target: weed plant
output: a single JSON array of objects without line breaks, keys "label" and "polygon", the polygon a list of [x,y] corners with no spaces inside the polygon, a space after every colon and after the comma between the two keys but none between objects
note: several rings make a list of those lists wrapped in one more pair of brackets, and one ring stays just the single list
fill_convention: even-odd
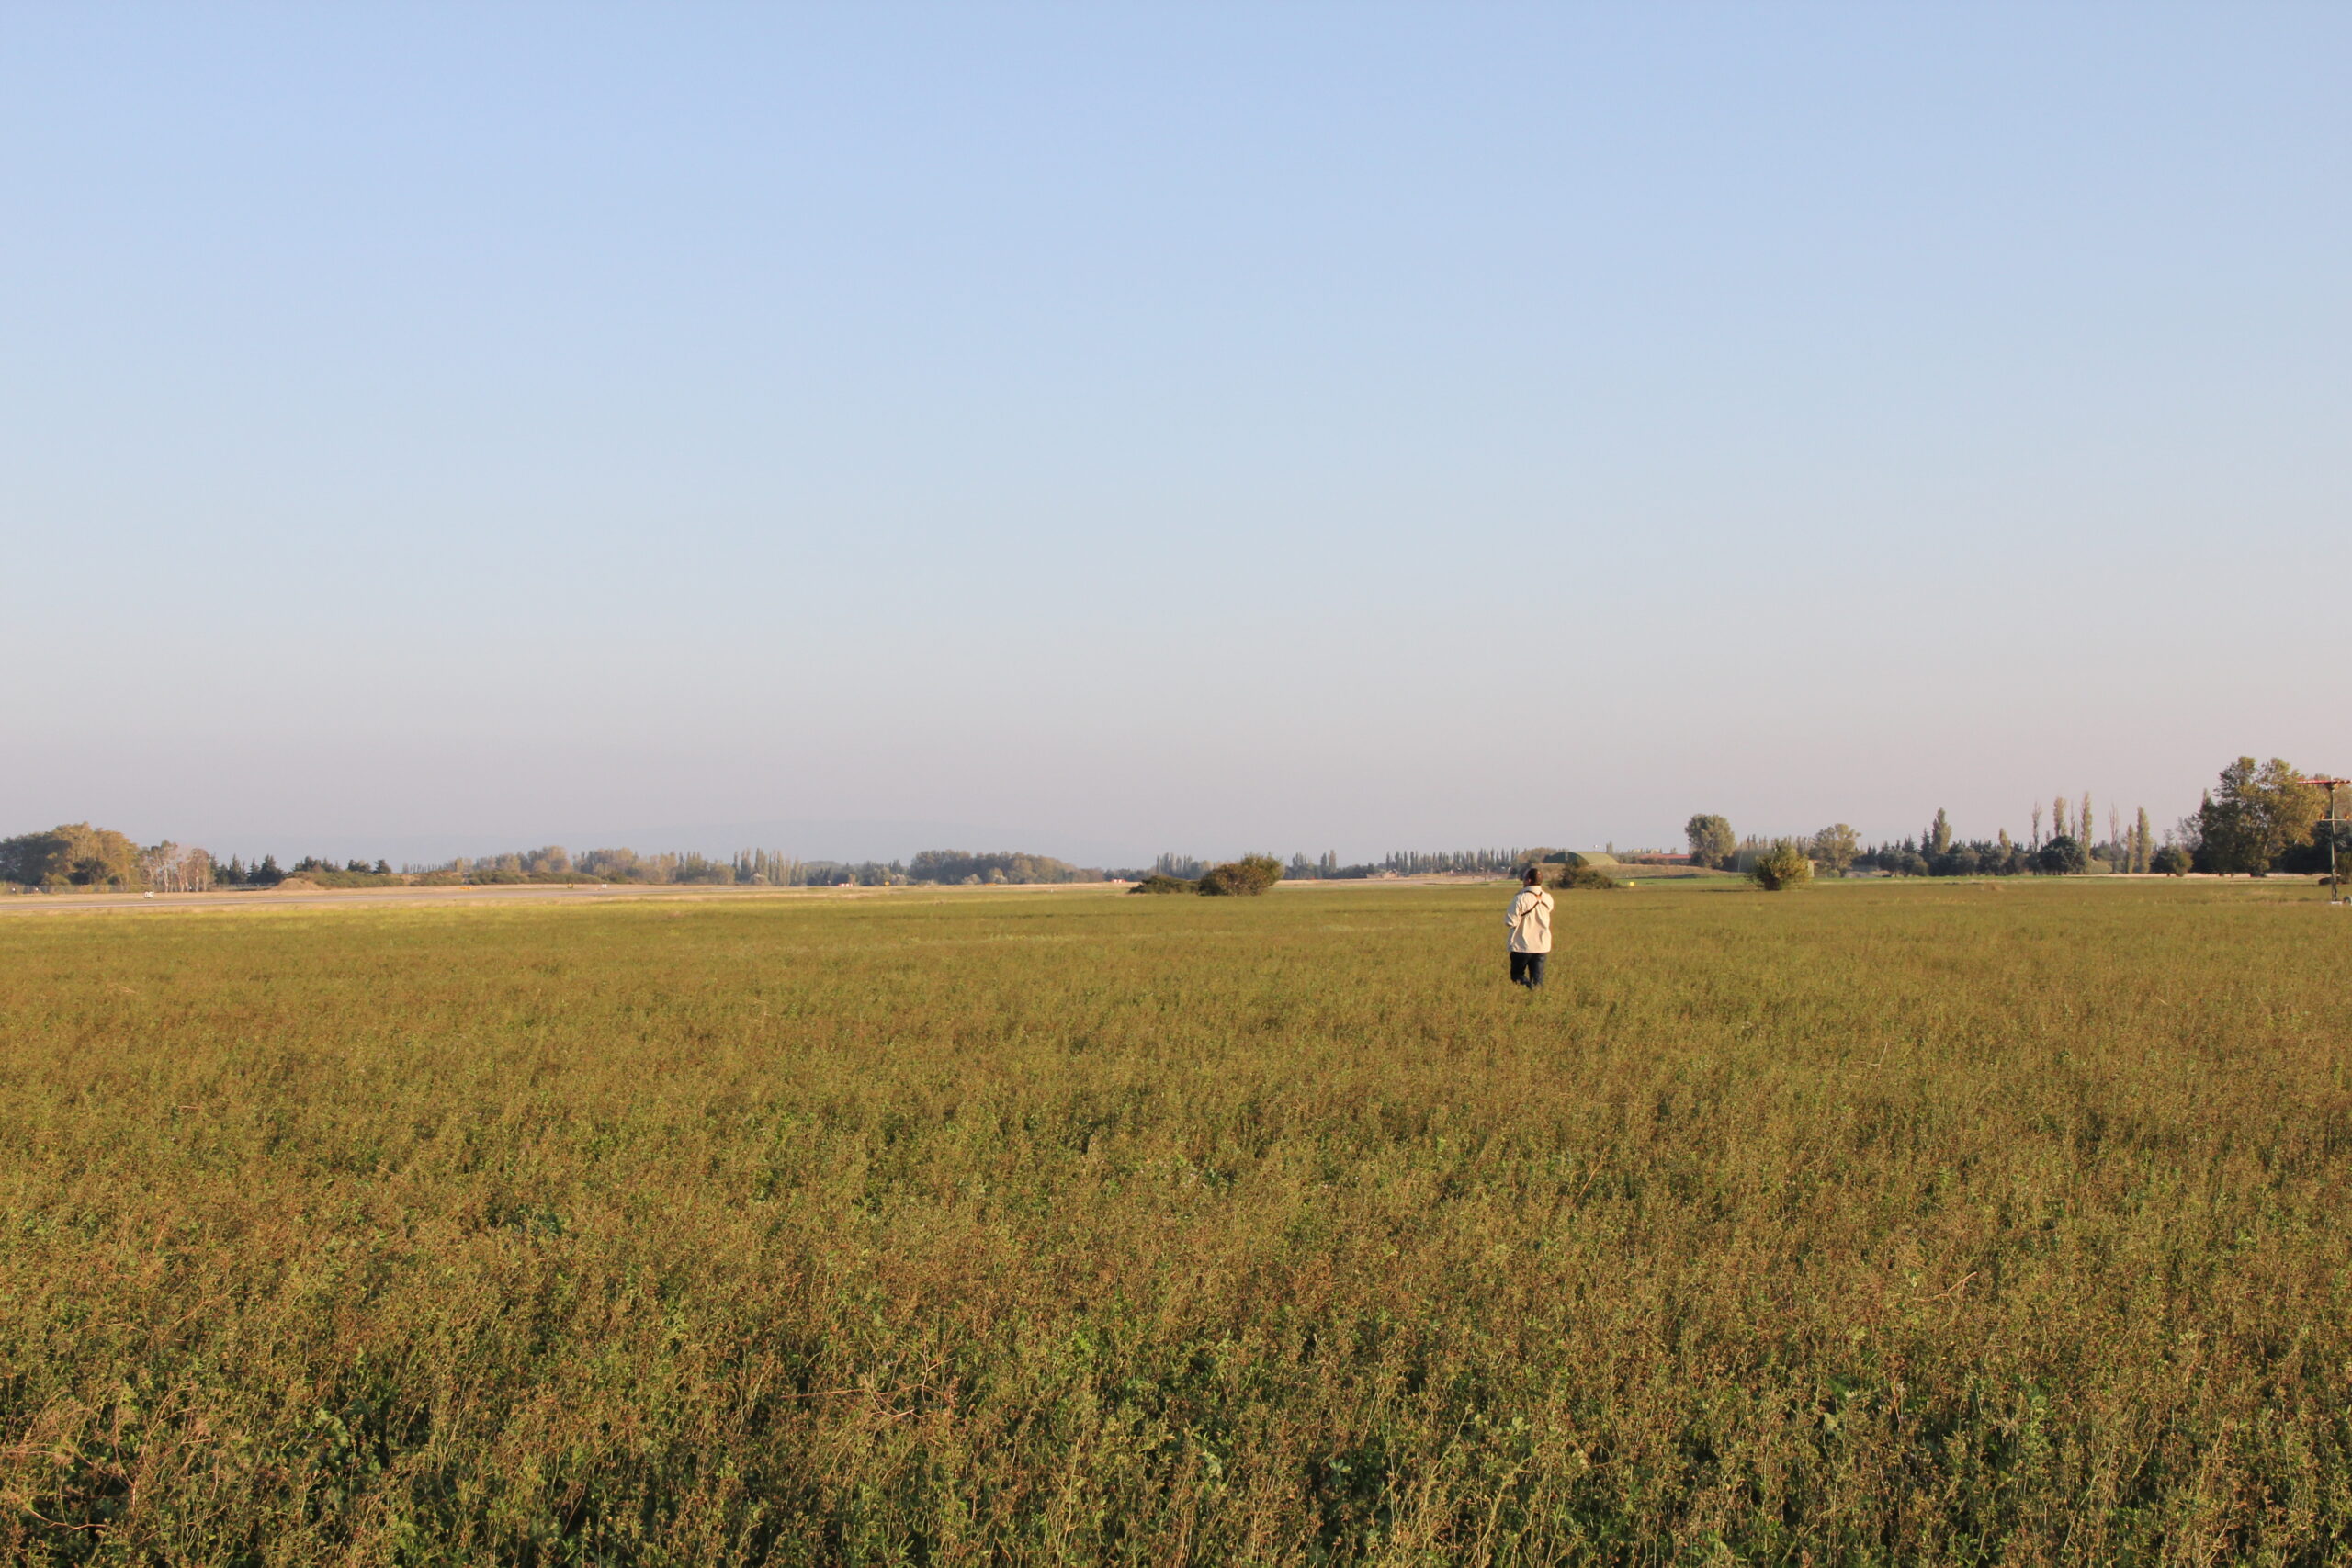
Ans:
[{"label": "weed plant", "polygon": [[451,909],[82,915],[0,921],[0,1553],[35,1563],[2333,1562],[2352,1552],[2352,1243],[2344,1222],[2352,1133],[2343,1006],[2346,916],[2238,888],[1941,885],[1675,892],[1562,905],[1550,987],[1531,997],[1504,981],[1502,887],[1299,889],[1261,899],[1136,899],[1088,892]]}]

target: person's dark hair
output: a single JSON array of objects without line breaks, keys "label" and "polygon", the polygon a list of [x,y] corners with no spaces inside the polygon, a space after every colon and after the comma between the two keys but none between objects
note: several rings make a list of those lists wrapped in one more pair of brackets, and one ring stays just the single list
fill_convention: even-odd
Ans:
[{"label": "person's dark hair", "polygon": [[1538,886],[1541,881],[1541,871],[1534,865],[1531,864],[1522,873],[1522,884],[1528,886]]}]

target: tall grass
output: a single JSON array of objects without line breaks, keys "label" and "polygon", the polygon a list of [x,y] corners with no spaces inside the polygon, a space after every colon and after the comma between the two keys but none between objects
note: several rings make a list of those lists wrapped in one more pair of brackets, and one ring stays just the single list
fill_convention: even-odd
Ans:
[{"label": "tall grass", "polygon": [[2344,1220],[2352,1155],[2342,913],[2213,888],[1940,886],[1564,898],[1551,987],[1531,997],[1503,983],[1499,890],[1322,889],[1254,900],[895,895],[863,901],[28,918],[0,922],[0,1544],[17,1561],[72,1562],[2312,1562],[2352,1553],[2352,1245]]}]

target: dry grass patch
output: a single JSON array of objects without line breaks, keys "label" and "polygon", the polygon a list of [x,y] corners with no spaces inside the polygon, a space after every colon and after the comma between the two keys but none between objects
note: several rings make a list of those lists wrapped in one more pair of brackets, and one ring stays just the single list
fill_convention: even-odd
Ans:
[{"label": "dry grass patch", "polygon": [[2218,887],[1830,887],[1781,897],[1696,889],[1564,903],[1553,987],[1531,998],[1503,982],[1499,890],[1362,888],[1264,901],[1024,897],[94,918],[0,925],[0,1544],[15,1560],[108,1562],[2328,1562],[2352,1550],[2352,1259],[2342,1213],[2352,1150],[2339,914]]}]

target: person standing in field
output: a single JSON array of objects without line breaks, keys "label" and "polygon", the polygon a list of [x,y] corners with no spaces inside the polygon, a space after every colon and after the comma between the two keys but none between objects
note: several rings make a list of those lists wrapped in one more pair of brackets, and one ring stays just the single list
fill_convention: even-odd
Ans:
[{"label": "person standing in field", "polygon": [[1551,949],[1554,898],[1542,886],[1540,870],[1532,864],[1523,874],[1522,886],[1508,912],[1510,973],[1511,981],[1532,990],[1543,986],[1546,958]]}]

